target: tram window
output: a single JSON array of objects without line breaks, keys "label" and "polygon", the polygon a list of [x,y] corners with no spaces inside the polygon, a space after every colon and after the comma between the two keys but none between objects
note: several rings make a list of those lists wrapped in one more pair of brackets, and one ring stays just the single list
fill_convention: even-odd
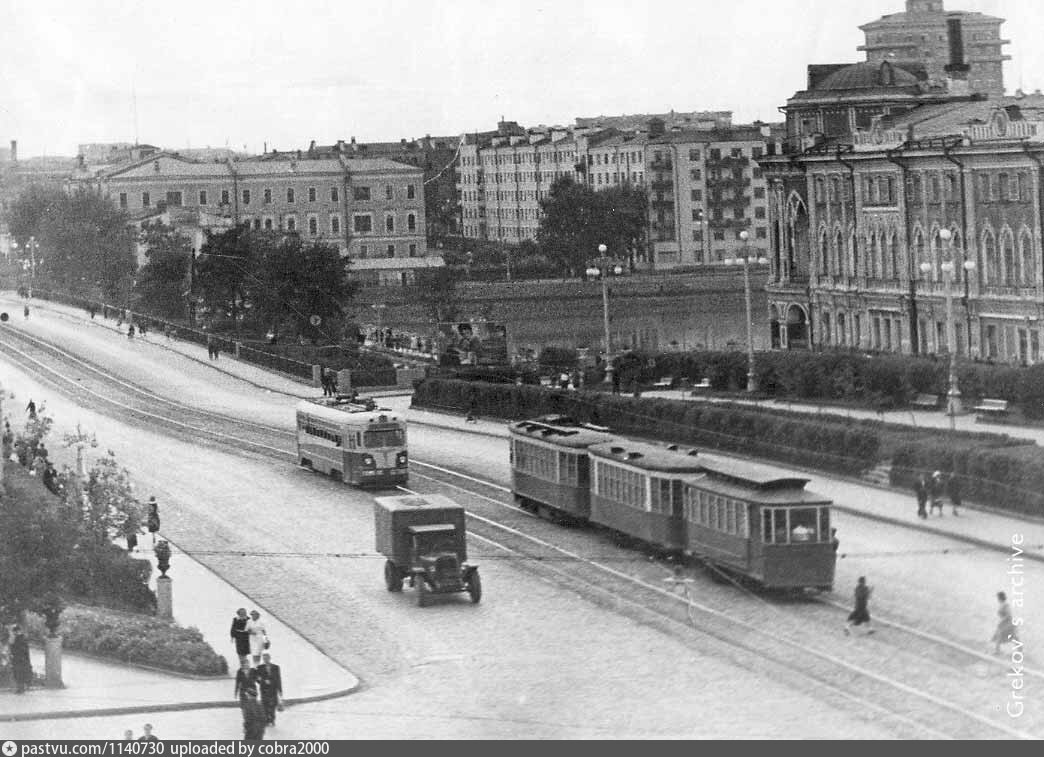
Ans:
[{"label": "tram window", "polygon": [[737,505],[737,535],[738,535],[746,539],[750,537],[748,522],[747,503],[743,502],[739,502]]},{"label": "tram window", "polygon": [[773,516],[773,511],[770,509],[765,509],[762,511],[763,515],[763,542],[766,544],[773,544],[773,532],[772,528]]},{"label": "tram window", "polygon": [[730,501],[729,500],[727,508],[727,518],[726,529],[729,534],[736,534],[736,506],[734,502]]},{"label": "tram window", "polygon": [[774,513],[774,543],[779,544],[788,544],[787,514],[787,510],[783,509],[777,509],[773,511]]},{"label": "tram window", "polygon": [[400,428],[389,428],[387,429],[378,429],[368,430],[363,433],[364,440],[366,448],[377,448],[401,446],[405,443],[404,431]]},{"label": "tram window", "polygon": [[830,539],[831,530],[830,527],[830,511],[828,507],[819,508],[819,518],[820,524],[819,541],[826,541]]},{"label": "tram window", "polygon": [[700,523],[705,526],[709,524],[709,509],[708,496],[704,493],[701,492],[699,504],[700,509],[699,520]]},{"label": "tram window", "polygon": [[791,542],[809,542],[818,541],[817,529],[818,523],[818,508],[803,508],[790,510],[790,530]]},{"label": "tram window", "polygon": [[671,514],[676,517],[680,516],[682,507],[681,505],[683,497],[683,482],[676,480],[671,483],[672,498],[671,499],[672,505],[671,510]]}]

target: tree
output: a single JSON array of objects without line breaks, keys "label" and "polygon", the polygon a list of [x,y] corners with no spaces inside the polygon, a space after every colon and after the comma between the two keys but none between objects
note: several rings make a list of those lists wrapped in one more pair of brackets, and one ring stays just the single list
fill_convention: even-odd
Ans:
[{"label": "tree", "polygon": [[141,242],[145,247],[148,260],[138,273],[135,292],[139,302],[148,304],[149,312],[168,318],[176,318],[182,316],[185,310],[192,251],[190,239],[173,228],[161,223],[147,223],[141,230]]},{"label": "tree", "polygon": [[116,536],[121,535],[127,522],[138,524],[142,522],[143,514],[142,507],[134,495],[128,471],[119,466],[113,452],[109,450],[107,455],[98,459],[88,473],[81,493],[74,487],[66,493],[72,507],[81,506],[81,513],[77,530],[79,534],[78,545],[84,551],[104,550]]},{"label": "tree", "polygon": [[461,299],[457,287],[461,277],[460,269],[446,266],[437,268],[422,269],[417,272],[416,285],[418,299],[423,303],[430,319],[436,323],[441,323],[458,320],[461,308]]},{"label": "tree", "polygon": [[259,245],[270,238],[263,234],[253,235],[244,225],[221,232],[208,232],[206,241],[202,246],[196,267],[196,291],[206,309],[213,314],[230,316],[234,326],[238,330],[240,312],[243,308],[245,292],[254,268],[255,256]]},{"label": "tree", "polygon": [[598,191],[588,186],[576,184],[570,177],[563,177],[553,184],[547,197],[540,201],[542,215],[537,239],[544,253],[569,275],[578,275],[585,270],[590,260],[598,255],[598,246],[605,244],[611,257],[628,259],[632,267],[636,256],[641,253],[646,232],[648,213],[647,197],[644,190],[625,184]]}]

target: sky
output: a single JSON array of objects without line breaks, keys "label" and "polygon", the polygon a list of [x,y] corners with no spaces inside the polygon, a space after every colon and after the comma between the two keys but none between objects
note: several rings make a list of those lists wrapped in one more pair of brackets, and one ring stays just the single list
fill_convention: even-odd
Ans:
[{"label": "sky", "polygon": [[[339,140],[386,141],[491,129],[502,116],[526,126],[573,123],[574,117],[696,110],[733,110],[735,122],[783,120],[777,109],[804,84],[808,63],[857,62],[866,58],[855,49],[864,39],[857,26],[904,9],[904,0],[697,0],[642,3],[631,0],[454,0],[438,3],[409,0],[314,0],[303,5],[265,0],[179,0],[174,3],[104,0],[3,0],[7,8],[0,31],[0,145],[17,138],[20,157],[76,154],[78,143],[136,141],[173,149],[211,146],[250,151],[302,149]],[[1009,90],[1044,88],[1044,46],[1032,44],[1044,26],[1044,4],[1039,0],[946,0],[947,9],[980,11],[1008,19],[1001,31],[1011,43],[1004,78]]]}]

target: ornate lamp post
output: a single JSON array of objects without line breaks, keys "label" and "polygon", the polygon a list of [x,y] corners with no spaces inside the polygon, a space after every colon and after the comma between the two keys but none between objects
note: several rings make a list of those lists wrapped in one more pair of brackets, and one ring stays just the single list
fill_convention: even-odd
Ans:
[{"label": "ornate lamp post", "polygon": [[[944,281],[946,304],[947,336],[949,359],[949,369],[947,399],[947,414],[952,418],[961,413],[963,409],[956,368],[956,338],[953,308],[953,292],[954,278],[957,268],[952,247],[953,232],[945,228],[939,231],[940,240],[946,245],[947,259],[941,265]],[[967,260],[962,265],[967,275],[976,269],[974,261]],[[932,273],[932,265],[926,261],[920,267],[923,274]],[[970,333],[966,336],[970,343]]]},{"label": "ornate lamp post", "polygon": [[769,261],[763,257],[757,257],[748,245],[749,233],[744,230],[739,235],[740,239],[744,244],[744,256],[726,259],[724,263],[728,265],[742,265],[744,274],[747,332],[748,361],[747,392],[754,392],[758,390],[753,340],[752,300],[749,273],[749,265],[766,265]]},{"label": "ornate lamp post", "polygon": [[604,243],[598,246],[599,257],[591,261],[586,271],[587,276],[591,278],[600,278],[602,287],[604,339],[604,348],[606,364],[606,380],[611,382],[613,369],[612,362],[612,352],[610,326],[608,278],[610,274],[619,275],[623,274],[623,268],[606,255],[608,248]]}]

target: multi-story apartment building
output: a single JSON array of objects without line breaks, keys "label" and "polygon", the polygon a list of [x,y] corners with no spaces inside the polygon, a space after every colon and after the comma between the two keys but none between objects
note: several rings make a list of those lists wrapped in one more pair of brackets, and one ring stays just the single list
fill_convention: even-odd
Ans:
[{"label": "multi-story apartment building", "polygon": [[953,72],[953,58],[962,58],[963,72],[971,92],[981,92],[995,98],[1005,95],[1003,71],[1003,62],[1011,59],[1001,51],[1010,41],[1001,38],[1000,27],[1005,20],[977,12],[945,11],[943,0],[906,0],[906,11],[888,15],[860,27],[867,41],[857,49],[866,52],[868,62],[879,64],[885,61],[908,67],[912,64],[923,68],[930,82],[943,83]]},{"label": "multi-story apartment building", "polygon": [[[640,131],[541,128],[524,131],[511,123],[509,131],[484,140],[468,139],[462,153],[461,192],[464,236],[515,243],[535,239],[540,223],[540,203],[555,180],[566,175],[599,191],[624,184],[645,188],[649,195],[649,237],[644,241],[646,265],[659,269],[715,263],[758,247],[767,252],[767,204],[764,180],[755,161],[761,156],[781,150],[782,125],[761,125],[692,131],[666,131],[663,121],[654,118]],[[749,229],[750,240],[743,242],[738,234]]]},{"label": "multi-story apartment building", "polygon": [[[1044,230],[1044,95],[991,98],[968,94],[967,67],[958,54],[951,61],[949,86],[937,86],[895,63],[854,64],[821,78],[810,66],[810,86],[788,103],[788,125],[792,128],[787,154],[763,161],[769,179],[772,270],[768,287],[772,343],[783,348],[827,347],[932,354],[948,352],[951,322],[956,354],[991,360],[1039,363],[1044,332],[1044,270],[1041,241]],[[815,140],[800,132],[810,101],[818,97],[836,111],[835,129]]]},{"label": "multi-story apartment building", "polygon": [[442,265],[441,257],[427,255],[422,169],[383,159],[356,159],[338,158],[263,160],[208,162],[192,161],[176,154],[162,153],[106,172],[95,179],[103,192],[138,221],[160,213],[172,214],[181,224],[202,228],[247,224],[254,229],[293,233],[337,246],[351,261],[351,274],[363,283],[402,284],[411,282],[417,269]]}]

